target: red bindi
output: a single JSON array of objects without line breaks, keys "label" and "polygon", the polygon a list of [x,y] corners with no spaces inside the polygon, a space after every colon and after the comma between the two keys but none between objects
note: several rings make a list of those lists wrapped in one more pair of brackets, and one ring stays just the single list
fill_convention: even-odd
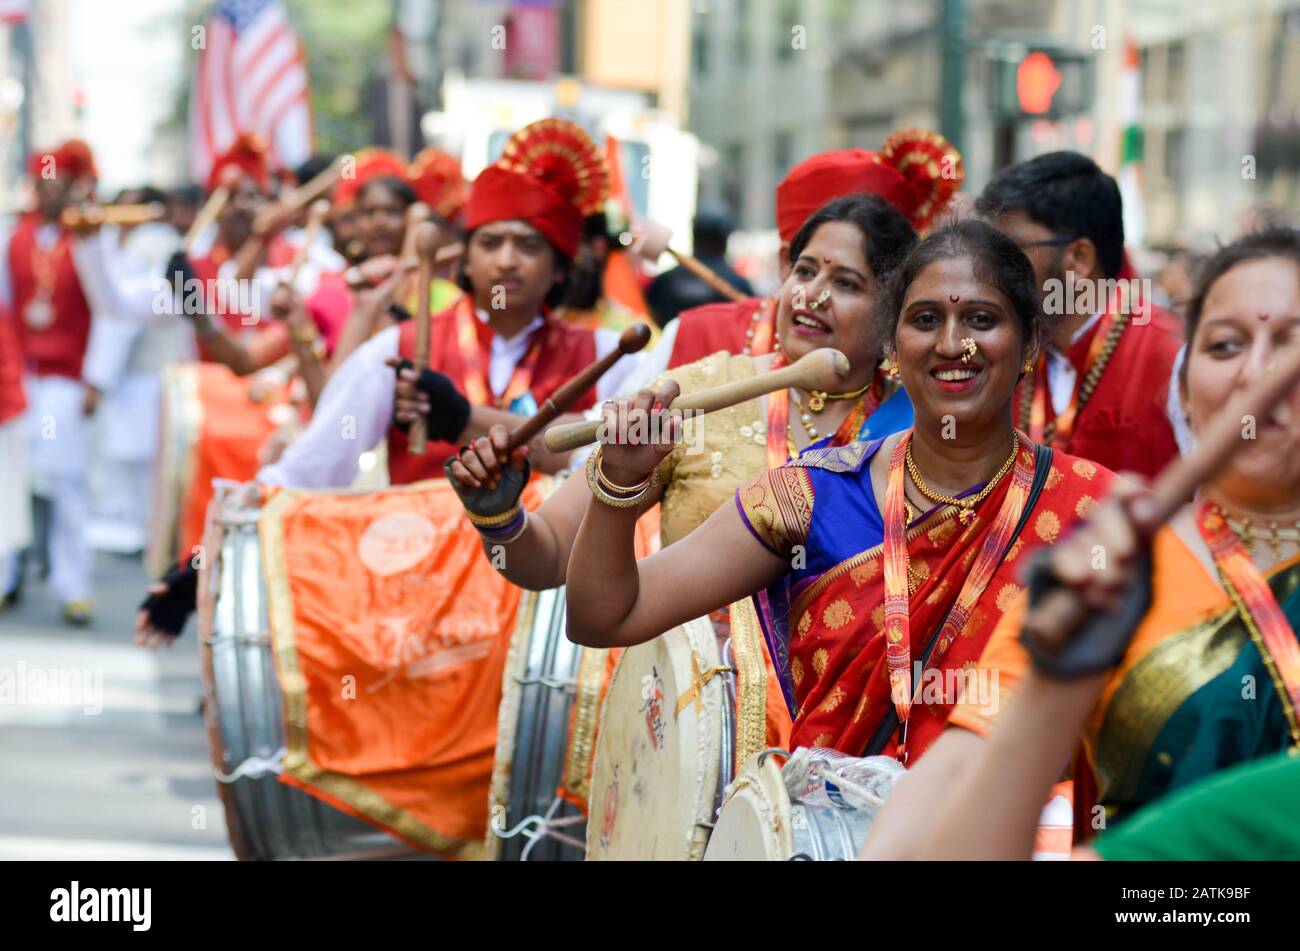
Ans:
[{"label": "red bindi", "polygon": [[955,295],[950,295],[949,300],[953,303],[959,303],[959,296]]},{"label": "red bindi", "polygon": [[1267,322],[1271,316],[1266,313],[1259,313],[1256,318],[1261,322]]},{"label": "red bindi", "polygon": [[823,262],[828,265],[831,264],[831,259],[828,257],[823,257]]}]

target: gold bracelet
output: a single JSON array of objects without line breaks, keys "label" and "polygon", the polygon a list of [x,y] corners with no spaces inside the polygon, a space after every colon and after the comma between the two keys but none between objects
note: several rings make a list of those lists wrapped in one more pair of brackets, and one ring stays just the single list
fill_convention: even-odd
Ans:
[{"label": "gold bracelet", "polygon": [[517,501],[510,509],[500,514],[489,516],[479,515],[468,510],[465,511],[466,516],[476,527],[491,528],[506,524],[518,516],[521,504]]},{"label": "gold bracelet", "polygon": [[597,458],[596,469],[596,476],[603,488],[611,492],[620,495],[629,495],[644,491],[656,473],[654,471],[639,483],[633,486],[624,486],[610,480],[603,472],[603,463],[602,446],[598,446],[592,455]]},{"label": "gold bracelet", "polygon": [[618,496],[610,494],[601,484],[598,475],[598,452],[593,452],[589,458],[586,468],[587,480],[593,494],[597,499],[613,508],[631,508],[640,504],[658,484],[658,468],[653,472],[644,486],[637,491],[635,495],[627,496]]}]

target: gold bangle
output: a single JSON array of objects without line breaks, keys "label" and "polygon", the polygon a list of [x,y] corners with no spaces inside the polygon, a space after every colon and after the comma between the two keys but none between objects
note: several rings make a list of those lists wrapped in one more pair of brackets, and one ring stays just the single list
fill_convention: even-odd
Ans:
[{"label": "gold bangle", "polygon": [[475,526],[489,528],[507,524],[519,515],[521,504],[517,501],[510,509],[500,514],[489,516],[478,515],[468,510],[465,511],[466,516]]},{"label": "gold bangle", "polygon": [[620,495],[629,495],[638,493],[646,489],[655,473],[653,472],[640,482],[633,486],[624,486],[610,480],[603,472],[603,464],[602,447],[598,446],[592,456],[597,457],[596,470],[596,476],[603,488],[611,492]]},{"label": "gold bangle", "polygon": [[598,453],[594,452],[589,458],[586,468],[587,481],[594,497],[610,507],[623,509],[637,507],[658,484],[658,469],[654,471],[643,488],[634,495],[628,496],[618,496],[610,494],[600,483],[597,473],[598,469]]}]

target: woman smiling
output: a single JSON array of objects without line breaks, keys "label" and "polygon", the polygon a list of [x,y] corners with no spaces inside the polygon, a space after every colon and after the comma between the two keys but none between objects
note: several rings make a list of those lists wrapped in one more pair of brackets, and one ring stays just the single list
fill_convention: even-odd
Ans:
[{"label": "woman smiling", "polygon": [[[941,676],[973,664],[1004,607],[1015,597],[1020,563],[1039,544],[1054,542],[1106,489],[1112,474],[1093,464],[1031,445],[1010,424],[1015,384],[1038,348],[1040,311],[1032,267],[1013,242],[982,222],[963,222],[934,233],[913,249],[895,274],[882,311],[888,348],[915,409],[915,427],[882,439],[811,450],[741,487],[734,506],[723,507],[685,540],[639,563],[632,557],[633,510],[606,503],[600,494],[587,508],[568,567],[569,635],[580,644],[629,646],[754,591],[793,722],[793,746],[829,746],[854,755],[882,752],[918,756],[941,730],[954,697],[947,690],[914,696],[924,666]],[[620,443],[603,446],[596,468],[606,483],[636,487],[674,447],[617,430],[626,408],[606,405],[606,420]],[[642,392],[631,407],[648,412],[663,393]]]}]

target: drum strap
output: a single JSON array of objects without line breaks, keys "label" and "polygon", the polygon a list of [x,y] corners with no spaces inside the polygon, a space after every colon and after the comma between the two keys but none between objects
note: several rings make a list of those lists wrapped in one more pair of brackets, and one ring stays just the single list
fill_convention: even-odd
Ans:
[{"label": "drum strap", "polygon": [[691,684],[677,699],[676,704],[675,715],[679,715],[685,708],[693,703],[698,716],[701,706],[702,688],[714,677],[721,674],[737,672],[735,668],[723,665],[711,667],[705,670],[701,670],[699,654],[692,648],[691,661]]},{"label": "drum strap", "polygon": [[[1051,470],[1054,452],[1052,448],[1041,444],[1036,444],[1034,476],[1019,520],[1010,536],[994,570],[1000,567],[1026,525],[1041,493]],[[863,756],[878,755],[898,727],[897,709],[891,704],[877,729],[866,746]],[[943,629],[951,612],[951,606],[931,635],[921,656],[918,672],[923,671],[935,648],[939,634]],[[913,685],[913,693],[919,688],[919,681]]]}]

